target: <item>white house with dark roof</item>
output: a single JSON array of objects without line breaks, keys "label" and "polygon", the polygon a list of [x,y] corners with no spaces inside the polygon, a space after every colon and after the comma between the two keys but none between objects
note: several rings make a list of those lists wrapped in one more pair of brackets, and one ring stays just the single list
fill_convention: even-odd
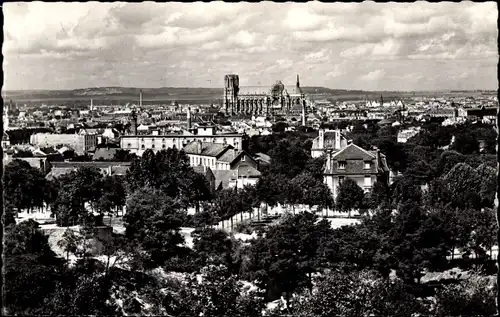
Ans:
[{"label": "white house with dark roof", "polygon": [[368,151],[352,143],[336,153],[328,153],[324,169],[324,182],[331,190],[334,200],[337,197],[339,185],[347,178],[354,180],[365,192],[369,192],[376,181],[388,183],[389,173],[389,169],[387,164],[385,155],[378,150],[374,151]]},{"label": "white house with dark roof", "polygon": [[185,146],[183,150],[187,155],[189,157],[191,166],[205,166],[209,167],[213,170],[231,170],[236,168],[240,163],[245,162],[256,169],[258,168],[258,162],[244,150],[240,150],[228,144],[223,144],[198,141],[192,141]]}]

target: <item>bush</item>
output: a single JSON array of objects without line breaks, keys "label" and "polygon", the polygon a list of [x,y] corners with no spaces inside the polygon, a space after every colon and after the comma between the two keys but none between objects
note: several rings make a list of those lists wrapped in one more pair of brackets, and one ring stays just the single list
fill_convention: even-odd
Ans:
[{"label": "bush", "polygon": [[495,296],[496,287],[492,284],[488,278],[477,276],[471,276],[469,279],[458,284],[445,286],[443,289],[437,291],[435,298],[436,300],[434,315],[439,316],[489,316],[494,315],[496,311]]},{"label": "bush", "polygon": [[246,221],[242,222],[241,222],[236,225],[235,230],[236,232],[246,234],[252,234],[254,231],[253,227],[252,227],[250,222]]}]

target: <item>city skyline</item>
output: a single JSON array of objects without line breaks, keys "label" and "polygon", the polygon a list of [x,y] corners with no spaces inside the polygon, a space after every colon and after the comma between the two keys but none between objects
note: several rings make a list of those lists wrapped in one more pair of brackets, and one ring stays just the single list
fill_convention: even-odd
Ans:
[{"label": "city skyline", "polygon": [[4,90],[67,89],[116,86],[153,88],[160,87],[191,87],[222,88],[224,75],[230,73],[240,74],[240,85],[262,86],[272,85],[277,79],[291,85],[299,73],[302,86],[320,86],[336,89],[403,91],[498,89],[497,73],[498,53],[497,8],[494,2],[383,4],[368,2],[358,4],[294,3],[243,3],[233,4],[220,2],[183,4],[177,3],[160,4],[148,2],[139,4],[111,3],[34,3],[4,3]]}]

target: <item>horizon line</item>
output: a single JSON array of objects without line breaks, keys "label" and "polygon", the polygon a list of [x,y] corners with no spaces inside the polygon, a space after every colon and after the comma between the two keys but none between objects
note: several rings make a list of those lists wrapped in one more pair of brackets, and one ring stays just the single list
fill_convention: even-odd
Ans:
[{"label": "horizon line", "polygon": [[[176,89],[219,89],[223,90],[225,87],[214,87],[180,86],[173,86],[151,87],[138,87],[116,86],[99,86],[95,87],[74,88],[66,89],[42,89],[38,88],[20,89],[6,89],[2,88],[2,94],[5,92],[14,92],[19,91],[23,92],[34,91],[66,91],[68,92],[78,90],[113,88],[146,90],[163,89],[169,89],[167,88]],[[465,92],[484,91],[495,91],[499,89],[488,89],[484,88],[478,89],[461,89],[457,88],[453,89],[420,90],[405,90],[391,89],[369,90],[349,88],[331,88],[323,86],[301,86],[301,88],[321,88],[333,90],[354,91],[361,91],[369,93],[371,92],[375,93],[376,92],[438,92],[461,91]],[[240,87],[267,87],[267,85],[243,85]]]}]

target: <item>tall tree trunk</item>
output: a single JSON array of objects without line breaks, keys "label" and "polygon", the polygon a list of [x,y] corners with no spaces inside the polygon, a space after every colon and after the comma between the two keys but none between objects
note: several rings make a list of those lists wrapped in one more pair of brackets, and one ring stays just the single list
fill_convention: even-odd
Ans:
[{"label": "tall tree trunk", "polygon": [[[497,114],[496,128],[497,132],[497,144],[496,148],[497,156],[497,185],[500,181],[500,171],[499,173],[500,165],[500,153],[499,149],[500,135],[500,104],[498,105]],[[497,281],[496,300],[497,316],[500,316],[500,256],[497,255]],[[497,189],[496,197],[497,199],[496,209],[497,209],[496,215],[497,227],[497,244],[500,244],[500,196]]]}]

